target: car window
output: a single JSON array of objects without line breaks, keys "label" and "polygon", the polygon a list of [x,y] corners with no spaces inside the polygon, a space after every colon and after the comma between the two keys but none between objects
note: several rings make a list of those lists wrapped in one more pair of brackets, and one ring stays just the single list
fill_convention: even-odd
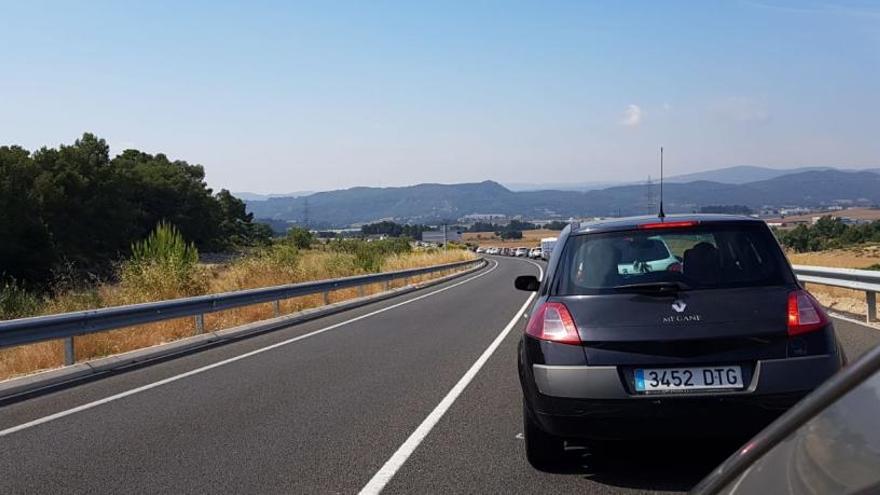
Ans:
[{"label": "car window", "polygon": [[769,230],[761,226],[734,224],[730,225],[702,226],[656,231],[627,231],[597,234],[575,235],[568,239],[557,272],[555,291],[559,295],[611,292],[625,285],[648,283],[680,282],[689,288],[716,288],[750,286],[781,285],[793,282],[782,253]]},{"label": "car window", "polygon": [[662,238],[655,236],[638,241],[634,240],[630,242],[620,243],[621,253],[621,263],[632,263],[636,261],[657,261],[670,258],[672,254]]}]

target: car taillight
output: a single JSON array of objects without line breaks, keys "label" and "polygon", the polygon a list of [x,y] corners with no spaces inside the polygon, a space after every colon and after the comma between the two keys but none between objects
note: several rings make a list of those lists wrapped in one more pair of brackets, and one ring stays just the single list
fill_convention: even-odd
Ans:
[{"label": "car taillight", "polygon": [[667,266],[667,271],[674,272],[682,272],[682,264],[679,262],[674,262]]},{"label": "car taillight", "polygon": [[828,324],[828,318],[821,306],[807,291],[800,290],[789,293],[788,300],[788,335],[793,336],[818,330],[822,328]]},{"label": "car taillight", "polygon": [[567,344],[580,344],[580,340],[575,323],[570,313],[564,304],[557,302],[546,302],[538,308],[531,317],[526,328],[526,333],[538,339]]}]

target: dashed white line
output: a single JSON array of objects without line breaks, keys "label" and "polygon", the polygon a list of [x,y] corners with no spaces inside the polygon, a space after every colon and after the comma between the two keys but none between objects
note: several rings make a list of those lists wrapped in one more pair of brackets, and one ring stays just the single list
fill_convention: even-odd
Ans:
[{"label": "dashed white line", "polygon": [[0,437],[2,437],[103,405],[108,403],[152,389],[250,357],[312,337],[320,334],[385,312],[426,298],[462,285],[489,274],[498,267],[498,262],[493,260],[495,264],[489,269],[479,274],[453,284],[371,312],[289,339],[230,358],[179,374],[139,387],[40,418],[15,426],[0,430]]},{"label": "dashed white line", "polygon": [[[439,421],[478,373],[514,327],[518,324],[521,317],[535,298],[536,293],[532,293],[506,326],[440,402],[362,489],[359,495],[374,495],[379,494]],[[543,268],[536,263],[528,261],[538,267],[540,275],[538,279],[543,279]]]}]

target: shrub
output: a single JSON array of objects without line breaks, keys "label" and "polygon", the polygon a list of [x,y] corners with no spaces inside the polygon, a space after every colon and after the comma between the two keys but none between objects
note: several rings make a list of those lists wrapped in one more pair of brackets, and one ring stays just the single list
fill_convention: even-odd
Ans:
[{"label": "shrub", "polygon": [[122,286],[129,298],[136,301],[145,300],[157,300],[196,295],[204,293],[206,286],[198,265],[198,252],[193,243],[187,243],[177,228],[161,221],[145,240],[132,244],[132,257],[122,265],[120,275]]},{"label": "shrub", "polygon": [[252,251],[249,255],[239,258],[223,271],[224,275],[221,279],[214,281],[213,289],[219,291],[231,291],[290,283],[297,280],[300,260],[300,253],[297,248],[287,243],[280,242],[271,246]]},{"label": "shrub", "polygon": [[387,239],[370,241],[358,240],[341,240],[330,243],[330,248],[335,251],[351,254],[355,255],[355,264],[362,272],[378,272],[382,270],[383,260],[390,255],[397,255],[411,252],[412,249],[409,238],[391,238]]},{"label": "shrub", "polygon": [[314,235],[307,229],[298,227],[294,227],[289,230],[287,234],[287,242],[299,249],[309,249],[314,241]]},{"label": "shrub", "polygon": [[27,291],[21,287],[13,280],[6,280],[0,286],[0,319],[4,320],[32,316],[38,313],[40,309],[41,303],[40,299],[32,293]]}]

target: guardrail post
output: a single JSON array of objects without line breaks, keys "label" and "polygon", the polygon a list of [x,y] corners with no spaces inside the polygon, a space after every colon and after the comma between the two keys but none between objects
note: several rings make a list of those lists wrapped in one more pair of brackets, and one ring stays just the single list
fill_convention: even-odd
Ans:
[{"label": "guardrail post", "polygon": [[409,277],[403,277],[404,282],[404,286],[408,286],[409,284]]},{"label": "guardrail post", "polygon": [[877,321],[877,309],[876,292],[866,291],[867,314],[866,319],[868,323]]},{"label": "guardrail post", "polygon": [[275,300],[274,302],[273,300],[273,313],[275,317],[279,317],[281,313],[280,308],[280,302],[279,300]]},{"label": "guardrail post", "polygon": [[328,305],[330,304],[329,295],[330,291],[328,290],[327,290],[323,292],[323,301],[324,305]]},{"label": "guardrail post", "polygon": [[358,293],[359,297],[364,297],[365,295],[365,287],[363,284],[358,286]]},{"label": "guardrail post", "polygon": [[75,364],[76,359],[75,354],[74,339],[73,335],[64,339],[64,365],[69,366]]},{"label": "guardrail post", "polygon": [[204,331],[204,314],[200,314],[195,316],[196,335],[197,334],[202,334]]},{"label": "guardrail post", "polygon": [[386,280],[384,283],[384,291],[386,291],[386,292],[390,290],[390,280]]}]

